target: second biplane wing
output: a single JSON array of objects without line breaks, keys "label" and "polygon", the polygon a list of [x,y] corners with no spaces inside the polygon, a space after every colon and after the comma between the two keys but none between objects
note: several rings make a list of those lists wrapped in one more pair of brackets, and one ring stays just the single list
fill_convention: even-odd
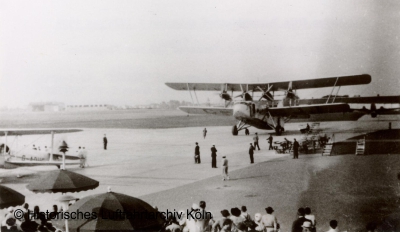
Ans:
[{"label": "second biplane wing", "polygon": [[44,134],[50,134],[51,132],[59,134],[60,133],[68,133],[79,132],[83,130],[77,129],[0,129],[0,136],[7,134],[9,136],[31,135]]},{"label": "second biplane wing", "polygon": [[233,110],[232,108],[214,107],[205,107],[187,106],[180,106],[179,109],[189,114],[211,114],[215,115],[232,116],[233,112]]},{"label": "second biplane wing", "polygon": [[349,112],[351,111],[349,105],[344,103],[335,103],[331,104],[312,105],[300,106],[283,107],[279,108],[269,108],[267,109],[271,116],[284,117],[294,116],[299,115],[322,114]]},{"label": "second biplane wing", "polygon": [[255,92],[260,91],[258,87],[263,87],[272,86],[270,91],[275,91],[286,90],[291,82],[293,89],[302,89],[319,88],[337,86],[359,85],[364,84],[369,84],[371,81],[371,76],[368,74],[363,74],[359,75],[347,76],[333,77],[302,80],[289,81],[279,82],[257,83],[183,83],[169,82],[165,84],[173,89],[178,90],[210,91],[221,91],[221,89],[228,91],[236,91],[251,90]]}]

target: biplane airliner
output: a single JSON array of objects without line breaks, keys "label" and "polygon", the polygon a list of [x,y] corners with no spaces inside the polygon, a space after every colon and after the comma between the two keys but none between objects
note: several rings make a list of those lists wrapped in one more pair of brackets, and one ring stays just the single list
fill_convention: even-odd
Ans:
[{"label": "biplane airliner", "polygon": [[[370,114],[374,117],[379,114],[398,114],[400,109],[388,109],[382,108],[376,109],[376,103],[400,103],[400,96],[350,98],[336,98],[341,86],[369,84],[372,77],[368,74],[360,74],[362,75],[345,76],[281,82],[240,84],[236,83],[166,83],[166,85],[176,90],[188,90],[191,96],[191,91],[193,91],[197,99],[196,91],[220,91],[219,96],[225,100],[225,107],[180,106],[179,109],[189,114],[208,114],[232,116],[239,121],[232,129],[232,134],[237,135],[239,131],[252,126],[260,129],[271,130],[275,130],[278,136],[284,131],[284,124],[288,122],[355,121],[366,114]],[[297,90],[316,88],[323,88],[326,87],[332,87],[331,95],[324,99],[300,99],[297,94]],[[350,107],[349,103],[371,103],[370,109],[363,108],[359,109],[354,109]],[[283,100],[279,101],[275,99],[275,92],[284,91]],[[241,100],[233,101],[233,92],[240,91],[243,93],[235,97],[241,97]],[[254,100],[253,98],[253,92],[261,92],[261,98]],[[332,95],[335,88],[337,88],[336,94]]]},{"label": "biplane airliner", "polygon": [[[4,135],[5,141],[4,143],[0,145],[0,154],[4,159],[4,168],[8,169],[27,166],[34,166],[53,165],[59,168],[63,165],[63,157],[65,157],[65,165],[79,165],[80,163],[79,157],[77,155],[65,154],[60,153],[57,147],[54,146],[54,133],[65,133],[78,132],[82,130],[70,129],[45,129],[20,130],[2,129],[0,132],[0,136]],[[11,150],[7,144],[7,140],[8,136],[36,135],[39,134],[51,134],[51,141],[49,147],[40,147],[34,146],[25,147],[21,149]]]}]

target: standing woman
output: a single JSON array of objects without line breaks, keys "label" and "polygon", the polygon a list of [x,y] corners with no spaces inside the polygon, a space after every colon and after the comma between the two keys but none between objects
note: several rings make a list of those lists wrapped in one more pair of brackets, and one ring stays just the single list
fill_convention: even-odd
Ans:
[{"label": "standing woman", "polygon": [[217,153],[216,155],[217,149],[216,150],[215,146],[214,144],[212,148],[211,149],[212,154],[211,152],[212,162],[212,168],[217,168],[216,163],[217,162],[216,159]]}]

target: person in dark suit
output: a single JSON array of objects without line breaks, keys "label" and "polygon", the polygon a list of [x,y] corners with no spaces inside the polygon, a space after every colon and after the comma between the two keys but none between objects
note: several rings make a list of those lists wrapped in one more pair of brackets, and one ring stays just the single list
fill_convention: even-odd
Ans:
[{"label": "person in dark suit", "polygon": [[251,142],[250,145],[249,151],[250,159],[250,163],[254,163],[254,156],[253,158],[254,150],[255,150]]},{"label": "person in dark suit", "polygon": [[303,227],[302,227],[304,222],[308,221],[312,226],[312,224],[311,220],[305,218],[305,209],[303,208],[299,208],[297,213],[298,217],[293,223],[291,232],[301,232],[303,231]]},{"label": "person in dark suit", "polygon": [[299,146],[300,146],[298,142],[297,143],[296,139],[294,139],[293,148],[293,153],[294,155],[293,159],[298,159],[298,154]]},{"label": "person in dark suit", "polygon": [[195,154],[195,163],[201,164],[199,163],[201,163],[200,156],[200,147],[199,147],[197,142],[196,141]]},{"label": "person in dark suit", "polygon": [[271,134],[268,139],[267,138],[269,145],[269,150],[273,150],[273,145],[272,147],[273,142],[273,138]]},{"label": "person in dark suit", "polygon": [[104,146],[104,150],[107,150],[107,145],[108,141],[105,133],[104,135],[103,142]]},{"label": "person in dark suit", "polygon": [[245,128],[245,135],[249,135],[249,131],[248,128]]},{"label": "person in dark suit", "polygon": [[215,145],[213,145],[213,147],[211,149],[212,165],[212,168],[217,168],[216,163],[217,162],[216,159],[217,153],[216,155],[217,149],[216,150]]}]

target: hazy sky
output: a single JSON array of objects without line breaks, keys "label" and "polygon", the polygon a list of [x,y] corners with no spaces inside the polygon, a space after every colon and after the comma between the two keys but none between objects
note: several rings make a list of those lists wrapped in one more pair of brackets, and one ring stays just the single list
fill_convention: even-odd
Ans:
[{"label": "hazy sky", "polygon": [[[101,104],[130,105],[156,103],[173,99],[180,100],[190,100],[190,95],[186,92],[172,90],[163,83],[168,82],[267,82],[370,73],[373,81],[370,85],[341,88],[341,94],[382,95],[399,95],[400,51],[400,1],[336,0],[294,1],[189,1],[185,0],[151,1],[147,0],[139,1],[7,1],[1,0],[0,7],[0,106],[23,107],[31,102],[56,101],[72,104]],[[330,93],[330,88],[322,91],[299,92],[301,97],[319,97]],[[197,94],[203,103],[208,97],[213,101],[219,101],[216,93]]]}]

